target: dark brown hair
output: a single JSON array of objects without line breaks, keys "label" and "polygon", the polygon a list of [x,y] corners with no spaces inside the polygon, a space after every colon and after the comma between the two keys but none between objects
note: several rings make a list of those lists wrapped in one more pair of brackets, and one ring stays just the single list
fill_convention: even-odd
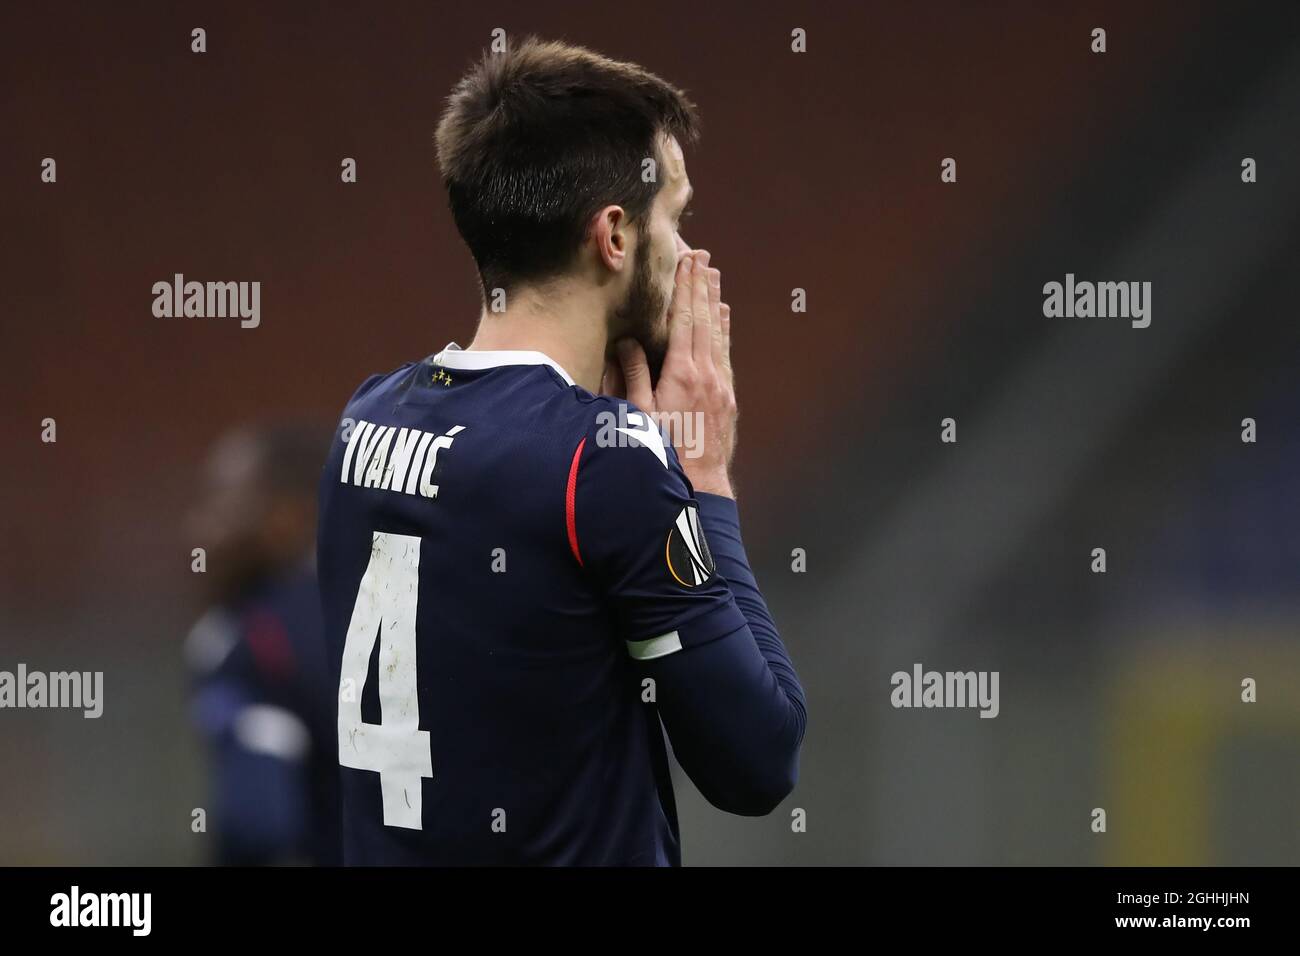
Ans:
[{"label": "dark brown hair", "polygon": [[454,88],[436,132],[437,154],[453,217],[477,264],[485,292],[558,273],[571,263],[597,210],[616,203],[640,226],[661,184],[643,181],[642,164],[647,157],[660,163],[656,137],[668,133],[686,145],[699,137],[699,123],[694,107],[681,90],[634,64],[615,61],[581,47],[529,37],[504,53],[486,53]]}]

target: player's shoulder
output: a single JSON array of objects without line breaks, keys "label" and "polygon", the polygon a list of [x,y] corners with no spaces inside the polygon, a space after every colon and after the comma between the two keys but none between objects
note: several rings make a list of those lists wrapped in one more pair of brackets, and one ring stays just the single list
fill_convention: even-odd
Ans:
[{"label": "player's shoulder", "polygon": [[580,465],[595,486],[606,488],[616,487],[624,496],[662,485],[678,486],[685,480],[675,450],[666,438],[658,418],[626,400],[598,394],[586,403],[582,420],[581,457]]},{"label": "player's shoulder", "polygon": [[664,555],[665,539],[671,544],[673,529],[683,521],[691,521],[694,493],[660,418],[623,399],[600,396],[588,405],[584,435],[569,472],[566,500],[571,546],[581,562],[587,558],[595,567],[607,560],[621,561],[631,554],[650,554],[643,550],[653,538],[653,554]]},{"label": "player's shoulder", "polygon": [[419,368],[428,363],[428,359],[416,361],[408,361],[389,371],[371,374],[354,390],[345,407],[345,414],[363,404],[372,403],[406,387],[413,383]]}]

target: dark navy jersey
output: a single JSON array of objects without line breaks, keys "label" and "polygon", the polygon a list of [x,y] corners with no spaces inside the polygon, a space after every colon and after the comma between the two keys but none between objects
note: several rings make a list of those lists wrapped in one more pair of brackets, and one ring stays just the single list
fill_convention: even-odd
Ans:
[{"label": "dark navy jersey", "polygon": [[730,635],[747,625],[703,538],[693,491],[673,451],[647,416],[624,402],[587,392],[542,353],[462,351],[451,345],[436,356],[366,380],[346,407],[321,480],[318,562],[326,638],[338,679],[338,756],[342,774],[345,862],[356,864],[588,864],[677,865],[680,861],[676,816],[662,730],[651,689],[641,683],[638,666]]}]

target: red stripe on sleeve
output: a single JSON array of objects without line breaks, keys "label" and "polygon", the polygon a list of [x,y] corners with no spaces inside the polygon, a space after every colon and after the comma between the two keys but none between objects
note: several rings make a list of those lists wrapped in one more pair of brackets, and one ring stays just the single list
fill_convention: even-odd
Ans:
[{"label": "red stripe on sleeve", "polygon": [[575,509],[577,476],[581,456],[586,440],[585,436],[578,445],[573,457],[569,473],[566,491],[566,524],[569,544],[572,552],[579,565],[583,565],[577,538]]}]

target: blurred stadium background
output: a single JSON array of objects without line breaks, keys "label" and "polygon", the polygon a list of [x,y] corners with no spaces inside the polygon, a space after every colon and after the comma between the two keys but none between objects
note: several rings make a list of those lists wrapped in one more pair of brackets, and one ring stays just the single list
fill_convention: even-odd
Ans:
[{"label": "blurred stadium background", "polygon": [[[202,760],[187,716],[181,641],[200,610],[183,522],[208,444],[233,424],[295,417],[330,422],[361,378],[471,337],[478,293],[434,170],[431,135],[443,96],[494,28],[564,38],[643,64],[689,90],[704,112],[705,139],[687,159],[698,198],[687,240],[714,251],[734,313],[742,424],[737,471],[750,555],[809,695],[810,721],[798,791],[769,819],[725,818],[679,783],[686,864],[1294,864],[1300,860],[1300,503],[1300,327],[1295,316],[1300,244],[1300,9],[1295,4],[1099,3],[1071,11],[1040,4],[610,6],[606,4],[53,4],[0,12],[0,171],[8,236],[2,260],[4,353],[0,666],[105,671],[106,705],[99,721],[60,711],[0,712],[0,864],[201,863],[208,853],[189,816],[205,799]],[[912,666],[1001,671],[1001,715],[891,709],[889,675]],[[1122,319],[1044,319],[1041,286],[1070,272],[1084,279],[1152,281],[1153,324],[1140,331]],[[261,280],[263,322],[153,318],[151,285],[178,272],[197,279]],[[1259,680],[1259,703],[1239,703],[1241,678]],[[358,184],[338,182],[342,157],[358,159]],[[957,419],[959,443],[940,444],[939,420]],[[958,159],[958,184],[939,183],[942,158]],[[1092,548],[1107,548],[1108,574],[1089,573]],[[58,160],[58,185],[38,181],[45,156]],[[1107,29],[1108,53],[1089,52],[1091,28]],[[1091,808],[1107,808],[1108,833],[1089,831]],[[790,53],[792,28],[807,29],[808,54]],[[44,417],[57,419],[58,444],[39,443]],[[194,26],[208,30],[208,53],[189,52]],[[793,287],[807,289],[808,313],[790,313]],[[1240,182],[1245,156],[1258,160],[1259,183]],[[808,833],[791,833],[791,808],[807,810]],[[807,549],[807,573],[791,573],[791,549]],[[1246,416],[1258,420],[1258,444],[1239,437]]]}]

